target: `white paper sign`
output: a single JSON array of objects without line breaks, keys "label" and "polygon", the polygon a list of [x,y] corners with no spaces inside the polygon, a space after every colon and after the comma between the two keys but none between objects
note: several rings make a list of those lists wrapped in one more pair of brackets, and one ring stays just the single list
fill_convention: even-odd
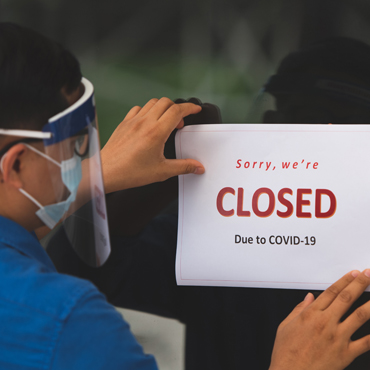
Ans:
[{"label": "white paper sign", "polygon": [[179,176],[179,220],[176,271],[178,285],[199,285],[310,289],[324,289],[352,268],[361,270],[370,267],[370,125],[314,125],[224,124],[189,126],[179,131],[176,137],[177,158],[193,158],[199,160],[206,168],[206,174]]}]

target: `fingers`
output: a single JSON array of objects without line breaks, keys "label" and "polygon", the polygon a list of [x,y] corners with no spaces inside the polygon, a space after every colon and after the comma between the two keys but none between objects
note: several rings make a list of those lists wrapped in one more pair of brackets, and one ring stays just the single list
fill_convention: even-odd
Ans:
[{"label": "fingers", "polygon": [[141,110],[138,115],[139,116],[141,117],[145,115],[157,104],[159,100],[155,98],[154,98],[150,100],[149,100],[144,106]]},{"label": "fingers", "polygon": [[201,106],[196,105],[191,103],[183,103],[181,104],[174,104],[163,113],[159,120],[162,124],[157,128],[162,131],[163,135],[169,135],[177,125],[181,125],[181,120],[185,117],[189,115],[198,113],[202,110]]},{"label": "fingers", "polygon": [[[355,310],[341,325],[341,328],[349,337],[366,322],[370,319],[370,301],[369,301],[363,305]],[[358,276],[351,285],[355,285],[356,289],[355,293],[350,292],[346,294],[349,295],[353,294],[353,298],[355,301],[357,295],[359,296],[363,290],[365,290],[369,283],[370,278],[364,274],[369,274],[369,270],[366,270]]]},{"label": "fingers", "polygon": [[136,106],[130,109],[130,110],[125,117],[124,120],[128,120],[133,118],[134,117],[140,112],[141,108],[140,106]]},{"label": "fingers", "polygon": [[370,301],[355,310],[348,318],[341,323],[341,330],[349,337],[366,322],[370,319]]},{"label": "fingers", "polygon": [[313,294],[312,293],[308,293],[302,302],[298,304],[286,318],[283,323],[283,325],[287,324],[288,323],[296,317],[306,308],[312,303],[313,303],[315,299]]},{"label": "fingers", "polygon": [[349,347],[353,355],[353,359],[370,350],[370,335],[368,335],[358,340],[351,342]]},{"label": "fingers", "polygon": [[[171,177],[187,173],[201,174],[206,171],[200,162],[192,159],[170,160],[165,158],[164,153],[165,142],[176,127],[180,128],[184,125],[183,117],[200,111],[201,107],[190,103],[176,104],[166,97],[161,99],[152,99],[141,108],[137,106],[131,109],[124,120],[116,129],[102,150],[101,155],[103,166],[103,176],[107,192],[145,185],[154,182],[163,181]],[[132,174],[129,178],[120,175],[124,172]]]},{"label": "fingers", "polygon": [[160,126],[159,124],[158,129],[166,138],[175,128],[179,129],[184,126],[183,118],[191,114],[199,113],[202,108],[198,105],[191,103],[176,104],[170,99],[164,97],[160,99],[151,99],[143,108],[137,107],[132,108],[125,118],[125,120],[136,116],[141,117],[150,114],[150,117],[156,121],[160,121]]},{"label": "fingers", "polygon": [[298,315],[315,300],[314,295],[310,292],[309,292],[301,303],[298,304],[293,310],[289,316],[293,314],[293,316],[297,316]]},{"label": "fingers", "polygon": [[[361,273],[346,287],[341,291],[333,302],[328,309],[330,311],[334,318],[341,319],[343,315],[347,312],[350,307],[359,297],[365,290],[370,284],[370,270],[366,270]],[[368,274],[369,276],[365,275]]]},{"label": "fingers", "polygon": [[179,175],[192,173],[195,174],[202,174],[206,171],[205,170],[202,164],[199,162],[193,159],[174,159],[170,160],[166,160],[164,164],[166,167],[166,178],[168,178]]},{"label": "fingers", "polygon": [[153,118],[157,120],[160,119],[167,110],[174,105],[176,104],[171,100],[168,98],[164,97],[159,100],[152,106],[150,110],[150,114],[152,117]]},{"label": "fingers", "polygon": [[154,98],[147,102],[143,108],[140,111],[138,115],[139,116],[141,117],[149,113],[154,120],[158,120],[171,106],[175,104],[173,101],[168,98],[164,97],[160,99],[158,99]]},{"label": "fingers", "polygon": [[341,278],[333,284],[322,293],[320,295],[315,301],[314,306],[316,309],[323,310],[327,309],[337,297],[343,289],[347,287],[351,282],[353,282],[358,273],[357,271],[353,271],[348,273]]},{"label": "fingers", "polygon": [[[171,121],[175,120],[178,125],[182,118],[190,114],[196,113],[200,112],[202,108],[198,105],[192,103],[188,103],[176,104],[169,98],[164,97],[160,99],[153,99],[147,103],[140,114],[145,114],[149,112],[153,118],[157,120],[161,119],[163,121],[169,120]],[[178,119],[174,118],[178,116]]]}]

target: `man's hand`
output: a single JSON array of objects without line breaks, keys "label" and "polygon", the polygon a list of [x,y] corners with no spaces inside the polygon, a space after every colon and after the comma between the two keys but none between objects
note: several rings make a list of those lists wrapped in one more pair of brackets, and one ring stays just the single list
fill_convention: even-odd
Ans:
[{"label": "man's hand", "polygon": [[341,320],[349,308],[364,291],[370,283],[370,270],[366,270],[362,273],[355,271],[347,274],[326,290],[315,301],[311,292],[305,298],[280,325],[278,329],[273,352],[270,370],[340,370],[345,368],[357,357],[370,349],[370,335],[355,341],[350,340],[353,333],[370,318],[370,301],[356,310],[342,322]]},{"label": "man's hand", "polygon": [[175,128],[181,129],[184,125],[183,118],[190,114],[195,114],[201,112],[201,107],[191,103],[175,104],[168,98],[150,100],[143,108],[139,107],[132,108],[125,118],[116,129],[104,147],[101,152],[103,175],[106,193],[144,185],[165,180],[173,176],[190,173],[199,174],[204,173],[204,168],[201,163],[193,159],[166,159],[163,153],[166,140]]}]

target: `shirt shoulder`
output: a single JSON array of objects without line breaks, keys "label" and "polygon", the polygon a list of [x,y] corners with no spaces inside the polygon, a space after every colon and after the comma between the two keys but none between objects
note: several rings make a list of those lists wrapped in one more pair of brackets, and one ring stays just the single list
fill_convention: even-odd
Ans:
[{"label": "shirt shoulder", "polygon": [[48,268],[43,264],[11,248],[0,248],[0,319],[2,323],[2,334],[0,338],[0,368],[25,369],[80,369],[139,369],[152,370],[156,369],[154,358],[144,354],[141,347],[131,333],[128,325],[114,308],[106,300],[104,296],[88,281],[59,273]]},{"label": "shirt shoulder", "polygon": [[89,281],[58,273],[54,270],[49,268],[39,261],[21,253],[13,248],[0,246],[0,300],[16,307],[27,307],[29,310],[41,313],[56,319],[64,319],[69,313],[79,299],[88,292],[96,289]]},{"label": "shirt shoulder", "polygon": [[113,306],[108,303],[103,295],[96,290],[92,290],[84,294],[77,303],[64,322],[61,330],[52,365],[52,369],[56,370],[69,369],[111,369],[153,370],[157,369],[156,363],[153,356],[144,354],[143,350],[131,332],[129,326],[123,319]]}]

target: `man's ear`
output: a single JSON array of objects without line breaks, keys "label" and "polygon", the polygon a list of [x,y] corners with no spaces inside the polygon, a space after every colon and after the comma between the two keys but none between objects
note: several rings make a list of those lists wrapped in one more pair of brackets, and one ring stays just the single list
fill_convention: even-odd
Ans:
[{"label": "man's ear", "polygon": [[23,184],[21,180],[20,173],[22,166],[22,156],[27,149],[27,148],[22,142],[11,147],[4,155],[1,160],[2,170],[1,177],[2,182],[10,184],[19,189],[23,187]]},{"label": "man's ear", "polygon": [[272,110],[268,110],[264,113],[263,118],[263,122],[266,123],[287,123],[283,121],[285,121],[284,114],[281,113],[277,111]]}]

